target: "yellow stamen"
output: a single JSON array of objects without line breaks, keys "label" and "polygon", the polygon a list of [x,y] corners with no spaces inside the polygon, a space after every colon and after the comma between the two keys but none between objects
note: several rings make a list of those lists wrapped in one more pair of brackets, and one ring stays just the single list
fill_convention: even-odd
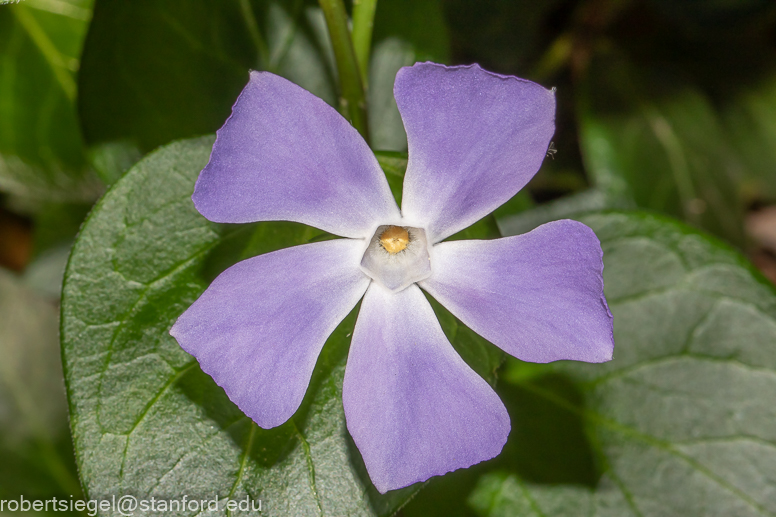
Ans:
[{"label": "yellow stamen", "polygon": [[395,254],[400,252],[405,249],[409,243],[409,234],[407,230],[401,227],[395,226],[390,226],[379,237],[382,247],[391,254]]}]

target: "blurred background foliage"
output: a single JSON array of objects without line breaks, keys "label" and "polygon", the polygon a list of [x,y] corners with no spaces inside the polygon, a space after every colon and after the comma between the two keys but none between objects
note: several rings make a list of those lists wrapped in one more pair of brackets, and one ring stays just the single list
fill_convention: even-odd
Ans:
[{"label": "blurred background foliage", "polygon": [[[57,312],[62,273],[77,230],[96,199],[144,154],[173,140],[212,133],[223,124],[251,69],[269,70],[287,77],[336,106],[338,91],[337,72],[321,9],[313,1],[214,0],[27,0],[0,6],[0,366],[0,498],[78,495],[80,489],[69,435],[57,336]],[[406,141],[392,95],[393,77],[399,68],[422,59],[452,64],[477,62],[488,70],[525,77],[557,89],[558,107],[554,151],[525,191],[496,215],[503,234],[528,230],[541,222],[587,211],[614,208],[641,208],[672,216],[715,235],[742,250],[765,275],[776,281],[776,4],[769,0],[480,0],[383,0],[377,4],[367,91],[372,147],[382,150],[406,152]],[[559,453],[550,429],[516,429],[532,446],[535,455],[506,454],[525,478],[536,482],[594,484],[599,474],[578,418],[559,411],[552,427],[574,430]],[[432,506],[446,516],[468,511],[462,502],[479,473],[472,469],[456,473],[442,491],[430,486],[403,511],[420,516]],[[502,386],[502,396],[530,412],[538,402],[534,394],[508,382]],[[557,478],[553,463],[558,454],[575,457],[569,478]],[[582,397],[562,381],[551,385],[571,401]],[[449,497],[457,483],[461,497]]]}]

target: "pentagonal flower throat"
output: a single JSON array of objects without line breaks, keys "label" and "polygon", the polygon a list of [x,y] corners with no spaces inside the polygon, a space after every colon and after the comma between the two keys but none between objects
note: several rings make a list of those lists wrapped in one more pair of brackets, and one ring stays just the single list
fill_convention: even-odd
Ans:
[{"label": "pentagonal flower throat", "polygon": [[428,246],[425,231],[420,228],[384,225],[377,228],[361,261],[361,269],[372,279],[393,292],[401,291],[413,283],[428,278],[431,274],[431,267]]}]

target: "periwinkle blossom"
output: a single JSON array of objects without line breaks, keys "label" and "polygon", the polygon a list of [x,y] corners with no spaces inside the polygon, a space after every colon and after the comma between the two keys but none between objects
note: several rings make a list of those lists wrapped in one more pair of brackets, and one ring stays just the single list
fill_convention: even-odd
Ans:
[{"label": "periwinkle blossom", "polygon": [[565,360],[600,362],[612,359],[612,318],[603,294],[601,246],[591,229],[578,222],[565,220],[548,223],[524,235],[491,240],[442,241],[493,211],[520,190],[539,169],[554,131],[555,93],[527,80],[485,72],[478,65],[452,67],[423,63],[399,70],[393,90],[408,138],[408,162],[400,211],[377,160],[357,131],[329,105],[298,86],[271,73],[253,72],[225,125],[218,131],[211,157],[196,184],[193,200],[198,211],[211,221],[229,223],[280,220],[302,222],[344,238],[287,248],[245,260],[224,271],[174,325],[171,333],[240,408],[262,428],[272,428],[286,422],[300,406],[324,341],[363,297],[348,356],[343,387],[343,404],[348,428],[377,489],[383,493],[497,456],[511,431],[508,413],[493,389],[461,359],[450,344],[421,288],[477,333],[520,360],[538,362]]}]

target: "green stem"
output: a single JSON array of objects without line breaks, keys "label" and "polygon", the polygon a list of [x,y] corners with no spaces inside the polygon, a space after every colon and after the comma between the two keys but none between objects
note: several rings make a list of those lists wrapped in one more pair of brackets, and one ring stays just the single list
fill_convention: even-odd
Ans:
[{"label": "green stem", "polygon": [[369,144],[366,106],[364,89],[348,25],[347,14],[342,0],[318,0],[324,13],[337,65],[340,85],[340,110]]},{"label": "green stem", "polygon": [[376,10],[377,0],[353,0],[353,24],[352,37],[354,49],[361,74],[361,78],[364,85],[368,85],[368,78],[369,62],[374,19]]}]

